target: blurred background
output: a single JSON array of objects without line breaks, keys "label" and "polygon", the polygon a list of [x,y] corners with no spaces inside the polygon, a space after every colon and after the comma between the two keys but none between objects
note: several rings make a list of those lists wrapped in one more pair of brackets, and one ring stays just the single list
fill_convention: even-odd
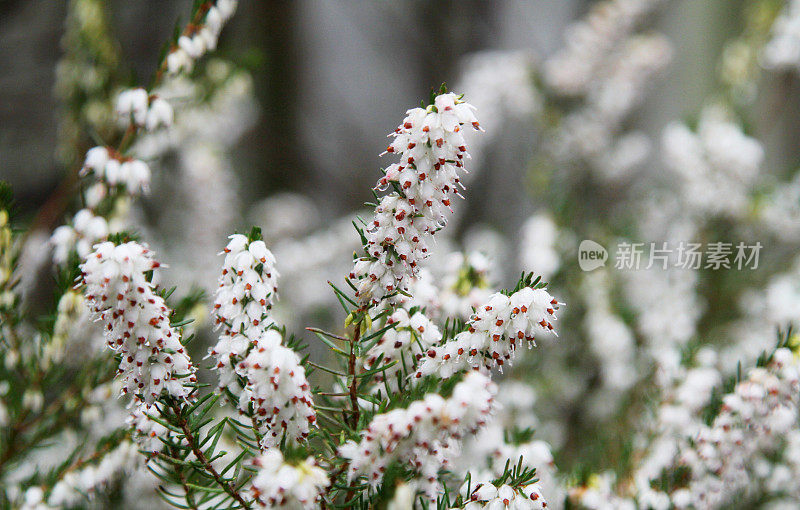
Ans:
[{"label": "blurred background", "polygon": [[[253,80],[258,114],[231,154],[240,181],[248,183],[236,192],[244,205],[280,191],[296,191],[310,197],[329,214],[342,214],[358,207],[367,198],[381,161],[376,158],[403,112],[443,82],[457,86],[468,55],[485,50],[519,50],[543,60],[563,47],[566,25],[585,14],[593,1],[534,0],[530,1],[395,2],[347,1],[245,2],[224,33],[217,53],[249,69]],[[55,189],[66,170],[58,152],[60,103],[56,87],[58,62],[62,58],[68,2],[3,0],[0,4],[0,177],[12,183],[25,212],[36,210]],[[633,120],[638,126],[657,126],[695,111],[714,85],[714,71],[721,46],[742,25],[740,0],[712,0],[704,2],[676,1],[652,15],[652,27],[670,37],[674,51],[671,65],[649,88],[647,100]],[[161,46],[192,2],[186,1],[106,1],[120,81],[148,79],[154,71]],[[493,217],[509,203],[533,209],[519,182],[531,151],[517,155],[516,161],[495,165],[490,160],[481,162],[488,191],[504,200],[485,200],[473,193],[470,202],[475,222]],[[506,129],[492,135],[509,142],[520,135]],[[521,222],[524,214],[512,215]]]}]

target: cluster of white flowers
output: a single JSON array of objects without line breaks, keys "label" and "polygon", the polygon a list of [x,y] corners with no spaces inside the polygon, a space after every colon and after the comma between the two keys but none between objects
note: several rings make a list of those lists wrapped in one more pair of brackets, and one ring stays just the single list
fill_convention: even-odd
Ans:
[{"label": "cluster of white flowers", "polygon": [[446,224],[446,211],[450,206],[451,195],[458,194],[459,174],[468,155],[462,133],[462,126],[467,125],[480,129],[471,106],[451,92],[436,97],[433,104],[425,108],[415,108],[408,111],[403,123],[390,135],[395,138],[386,151],[400,155],[400,162],[390,165],[377,185],[382,188],[392,185],[396,190],[383,197],[375,210],[375,216],[365,229],[367,257],[358,258],[350,275],[357,289],[356,296],[362,305],[379,302],[385,297],[407,287],[407,277],[415,275],[419,263],[427,254],[429,241],[432,235]]},{"label": "cluster of white flowers", "polygon": [[174,75],[183,72],[191,72],[195,62],[207,52],[216,49],[218,40],[223,26],[234,14],[239,0],[217,0],[208,9],[202,22],[197,25],[190,25],[189,30],[178,38],[177,46],[173,47],[167,57],[167,69],[169,73]]},{"label": "cluster of white flowers", "polygon": [[795,70],[800,69],[800,0],[789,0],[781,13],[772,25],[772,37],[763,50],[762,61],[766,68],[779,69]]},{"label": "cluster of white flowers", "polygon": [[262,240],[249,241],[246,235],[236,234],[229,237],[230,241],[224,250],[225,257],[214,304],[214,312],[217,324],[222,330],[219,340],[210,352],[217,362],[215,368],[219,373],[219,386],[221,390],[226,388],[236,395],[240,394],[241,387],[236,381],[236,367],[246,356],[249,350],[274,322],[269,313],[277,295],[277,279],[279,275],[275,268],[275,257]]},{"label": "cluster of white flowers", "polygon": [[491,421],[469,440],[464,442],[462,453],[454,462],[453,472],[465,477],[469,473],[473,488],[480,481],[487,481],[503,475],[508,463],[516,465],[520,462],[523,468],[535,469],[539,485],[555,508],[560,508],[560,504],[566,493],[558,476],[550,444],[542,439],[532,439],[525,441],[508,441],[507,430],[515,430],[536,429],[538,435],[547,428],[534,413],[536,394],[532,387],[526,383],[507,379],[500,382],[497,394],[498,411]]},{"label": "cluster of white flowers", "polygon": [[285,462],[284,458],[279,449],[270,449],[251,461],[257,471],[250,490],[255,501],[262,507],[310,510],[319,506],[319,502],[329,482],[326,472],[318,466],[312,456],[295,466]]},{"label": "cluster of white flowers", "polygon": [[[506,484],[496,486],[489,481],[478,483],[472,480],[470,486],[465,485],[462,489],[462,495],[467,502],[462,508],[466,510],[475,510],[485,508],[493,510],[509,509],[518,510],[545,510],[548,505],[543,495],[539,484],[535,482],[516,488]],[[470,488],[472,492],[466,493]]]},{"label": "cluster of white flowers", "polygon": [[138,127],[143,127],[150,131],[163,127],[169,127],[173,124],[174,115],[172,107],[166,100],[154,95],[150,96],[144,88],[125,89],[118,94],[115,109],[118,117],[123,126],[134,125]]},{"label": "cluster of white flowers", "polygon": [[349,441],[340,447],[339,454],[350,460],[348,475],[351,480],[360,475],[365,475],[369,484],[374,488],[380,484],[387,466],[392,462],[397,461],[408,465],[421,475],[420,485],[428,496],[434,498],[439,487],[438,476],[440,469],[447,469],[459,445],[459,440],[468,434],[473,434],[485,424],[494,410],[494,399],[497,389],[487,376],[474,372],[466,375],[464,379],[454,387],[452,396],[446,399],[437,394],[428,394],[423,399],[412,402],[408,408],[394,410],[375,416],[363,431],[360,443]]},{"label": "cluster of white flowers", "polygon": [[663,135],[664,160],[668,169],[679,179],[681,194],[689,208],[698,215],[721,214],[737,217],[747,213],[750,193],[764,157],[764,151],[759,141],[744,134],[741,127],[727,119],[725,112],[713,107],[704,109],[701,115],[696,134],[683,124],[674,123],[667,126]]},{"label": "cluster of white flowers", "polygon": [[316,416],[311,389],[297,353],[285,346],[281,345],[282,337],[276,330],[272,329],[264,333],[257,341],[245,359],[237,367],[247,380],[247,385],[240,400],[240,409],[245,410],[249,402],[253,406],[260,428],[262,447],[268,448],[279,444],[284,434],[288,440],[301,441],[308,436],[310,428],[316,421]]},{"label": "cluster of white flowers", "polygon": [[197,382],[193,367],[176,331],[170,324],[170,311],[162,297],[157,294],[152,283],[147,279],[145,273],[161,266],[146,247],[134,242],[130,242],[116,246],[110,242],[104,242],[97,245],[94,251],[80,267],[82,272],[86,298],[92,311],[103,323],[107,344],[121,356],[119,371],[123,380],[123,392],[139,396],[149,405],[164,391],[175,397],[186,398],[191,390],[183,384]]},{"label": "cluster of white flowers", "polygon": [[672,54],[671,43],[663,36],[656,33],[641,34],[637,32],[643,19],[653,12],[662,0],[607,0],[594,4],[585,18],[568,27],[565,47],[543,65],[543,81],[551,94],[580,100],[577,107],[568,112],[560,124],[551,143],[551,150],[557,158],[568,163],[581,162],[594,171],[596,175],[608,181],[618,181],[631,176],[646,160],[652,145],[648,136],[639,130],[625,131],[625,121],[642,99],[657,74],[669,64]]},{"label": "cluster of white flowers", "polygon": [[388,330],[367,353],[364,365],[367,369],[375,368],[376,363],[380,357],[380,366],[384,366],[396,361],[397,363],[376,375],[375,380],[381,382],[385,381],[391,388],[397,388],[397,373],[402,374],[404,366],[409,368],[413,367],[429,348],[441,341],[442,335],[438,327],[423,312],[417,311],[411,316],[405,308],[399,308],[387,318],[387,325],[394,324],[393,328]]},{"label": "cluster of white flowers", "polygon": [[672,493],[672,500],[676,507],[685,508],[692,504],[710,508],[721,508],[731,503],[738,493],[754,486],[754,480],[772,473],[758,469],[759,463],[781,451],[787,434],[797,427],[800,396],[800,366],[793,352],[785,347],[776,351],[770,365],[752,369],[747,379],[737,384],[733,392],[724,397],[721,410],[711,426],[703,428],[694,439],[693,446],[682,451],[680,462],[691,469],[692,479],[688,487]]},{"label": "cluster of white flowers", "polygon": [[495,366],[501,367],[507,362],[512,362],[517,347],[524,342],[530,346],[535,345],[535,335],[541,333],[555,333],[551,320],[556,320],[555,313],[560,303],[543,288],[536,289],[525,287],[509,296],[499,293],[492,295],[486,304],[479,307],[467,324],[467,330],[460,333],[450,341],[428,350],[415,375],[417,379],[434,373],[443,378],[448,378],[458,372],[472,368],[490,370]]},{"label": "cluster of white flowers", "polygon": [[62,265],[66,264],[71,253],[75,251],[80,259],[84,260],[92,251],[92,247],[99,241],[105,239],[109,233],[109,227],[105,218],[96,215],[88,209],[81,209],[72,220],[72,225],[61,225],[55,229],[50,239],[50,243],[53,247],[53,259],[56,264]]},{"label": "cluster of white flowers", "polygon": [[142,161],[124,157],[111,148],[98,146],[88,150],[80,175],[93,174],[105,184],[111,187],[124,185],[127,192],[132,195],[137,195],[148,190],[151,177],[150,167]]},{"label": "cluster of white flowers", "polygon": [[[240,412],[247,413],[252,405],[253,418],[258,425],[264,449],[279,444],[285,433],[287,439],[300,440],[308,436],[310,427],[316,420],[311,391],[298,355],[291,349],[282,345],[282,336],[273,326],[270,310],[277,294],[277,274],[274,257],[262,240],[249,241],[243,234],[232,235],[224,251],[225,258],[214,308],[222,333],[218,342],[210,352],[217,362],[215,367],[219,372],[219,388],[228,390],[239,398]],[[243,389],[237,378],[242,376],[246,382]]]},{"label": "cluster of white flowers", "polygon": [[[751,366],[763,352],[771,350],[774,346],[776,330],[784,330],[787,325],[795,322],[800,315],[800,259],[796,258],[785,272],[775,274],[760,288],[746,290],[739,299],[740,318],[732,325],[731,341],[719,351],[720,368],[724,373],[733,374],[739,365]],[[737,328],[748,327],[748,333]]]}]

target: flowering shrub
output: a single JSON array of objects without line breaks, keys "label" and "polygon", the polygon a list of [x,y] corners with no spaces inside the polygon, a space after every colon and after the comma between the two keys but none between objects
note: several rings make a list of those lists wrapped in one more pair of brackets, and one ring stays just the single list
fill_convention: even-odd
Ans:
[{"label": "flowering shrub", "polygon": [[[565,46],[543,62],[528,54],[497,51],[469,56],[456,94],[443,85],[419,106],[406,111],[382,155],[388,158],[363,217],[335,219],[318,230],[298,231],[299,220],[315,207],[295,197],[272,197],[263,204],[263,224],[231,234],[236,199],[225,184],[235,177],[224,157],[252,120],[252,85],[245,71],[208,56],[237,7],[236,0],[195,1],[188,22],[170,39],[150,86],[121,87],[110,70],[89,94],[104,113],[91,122],[78,110],[64,117],[65,125],[87,124],[99,140],[77,157],[61,225],[51,228],[44,243],[19,220],[8,185],[0,184],[0,507],[36,510],[93,507],[261,508],[628,509],[796,507],[800,502],[800,341],[788,326],[800,316],[798,176],[761,177],[771,160],[766,147],[746,121],[763,73],[796,73],[800,66],[798,2],[757,1],[745,12],[746,30],[723,51],[719,92],[701,107],[696,120],[674,119],[659,130],[662,172],[645,172],[655,142],[631,120],[650,86],[675,51],[667,36],[641,29],[666,2],[655,0],[602,0],[567,31]],[[532,194],[541,208],[519,222],[513,241],[485,230],[456,242],[452,232],[465,215],[457,202],[480,188],[474,180],[511,122],[536,134]],[[74,72],[93,73],[114,61],[102,20],[85,18],[99,9],[97,0],[72,2],[66,38],[75,45],[64,57]],[[144,220],[140,204],[167,188],[163,170],[172,164],[186,181],[186,232],[164,238]],[[762,234],[774,248],[761,273],[737,271],[720,261],[723,234],[761,245]],[[647,268],[604,259],[613,242],[630,251],[642,239],[652,239]],[[31,303],[38,254],[56,281],[53,303]],[[715,264],[685,264],[694,239],[716,245]],[[568,261],[591,236],[593,268]],[[63,97],[83,96],[81,81],[62,78]],[[523,270],[507,289],[499,289],[505,266]],[[217,278],[217,289],[197,290],[208,274]],[[610,213],[601,219],[583,207],[589,202]],[[213,198],[193,193],[193,189],[214,188]],[[519,254],[501,253],[516,242]]]}]

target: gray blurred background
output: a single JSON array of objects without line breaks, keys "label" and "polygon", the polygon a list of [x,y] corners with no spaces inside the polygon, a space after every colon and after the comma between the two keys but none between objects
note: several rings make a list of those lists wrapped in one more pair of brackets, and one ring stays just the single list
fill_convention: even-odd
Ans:
[{"label": "gray blurred background", "polygon": [[[381,161],[376,157],[386,144],[385,134],[391,131],[407,108],[418,103],[434,85],[457,81],[462,56],[483,49],[521,49],[543,59],[563,45],[563,27],[581,16],[593,2],[582,0],[415,1],[385,2],[347,1],[243,1],[231,24],[224,30],[219,53],[251,69],[260,108],[257,124],[240,140],[233,162],[242,182],[241,198],[246,204],[281,190],[299,191],[312,197],[332,217],[354,210],[367,198]],[[0,178],[11,182],[23,211],[30,214],[53,192],[65,170],[55,157],[54,146],[57,127],[56,102],[53,92],[56,64],[60,57],[66,2],[36,0],[0,0]],[[654,28],[664,32],[676,46],[673,61],[632,122],[655,129],[677,114],[695,111],[713,83],[713,69],[721,43],[736,30],[738,20],[730,15],[741,2],[729,0],[690,0],[667,3],[654,21]],[[110,1],[111,23],[130,76],[144,82],[151,76],[162,45],[181,16],[186,17],[190,1],[115,1]],[[493,167],[491,162],[482,162],[481,185],[489,194],[470,202],[470,220],[504,217],[510,204],[523,208],[510,216],[523,220],[525,211],[533,208],[520,183],[524,165]],[[510,131],[500,135],[509,139],[519,135]]]}]

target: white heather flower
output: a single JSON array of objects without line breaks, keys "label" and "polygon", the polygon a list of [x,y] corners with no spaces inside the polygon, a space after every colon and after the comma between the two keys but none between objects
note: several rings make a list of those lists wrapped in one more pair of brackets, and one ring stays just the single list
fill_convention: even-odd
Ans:
[{"label": "white heather flower", "polygon": [[181,48],[175,48],[167,55],[167,67],[169,74],[176,75],[182,72],[189,72],[193,69],[194,63],[193,59]]},{"label": "white heather flower", "polygon": [[208,11],[206,15],[205,22],[206,27],[210,30],[215,33],[220,33],[223,26],[224,22],[222,15],[219,9],[215,6],[211,6]]},{"label": "white heather flower", "polygon": [[[517,488],[504,484],[498,487],[492,484],[489,480],[481,481],[473,478],[469,484],[462,486],[461,493],[467,503],[464,508],[465,510],[480,509],[484,508],[492,510],[499,510],[509,508],[517,510],[542,510],[549,508],[537,481]],[[468,488],[472,491],[467,493]]]},{"label": "white heather flower", "polygon": [[100,146],[96,146],[88,150],[86,154],[82,170],[83,175],[91,171],[98,175],[102,175],[104,171],[105,167],[109,160],[110,156],[108,148]]},{"label": "white heather flower", "polygon": [[140,126],[145,124],[148,112],[149,101],[147,91],[142,88],[136,88],[124,90],[118,94],[116,104],[116,113],[125,126],[132,121],[136,125]]},{"label": "white heather flower", "polygon": [[44,492],[42,488],[38,486],[34,486],[27,489],[24,494],[24,500],[20,510],[49,510],[50,507],[44,502]]},{"label": "white heather flower", "polygon": [[184,35],[179,37],[177,43],[179,48],[183,50],[189,57],[196,60],[204,54],[205,49],[201,39]]},{"label": "white heather flower", "polygon": [[262,447],[268,448],[279,444],[284,434],[288,440],[301,441],[307,437],[311,426],[316,420],[312,394],[302,365],[298,356],[292,349],[281,345],[282,336],[272,328],[261,336],[237,369],[247,379],[247,386],[240,400],[240,407],[244,410],[249,402],[253,407],[262,437]]},{"label": "white heather flower", "polygon": [[226,22],[232,17],[236,10],[238,2],[238,0],[217,0],[216,7],[219,11],[219,13],[223,22]]},{"label": "white heather flower", "polygon": [[296,466],[286,463],[279,449],[270,449],[252,460],[252,464],[257,471],[250,490],[256,502],[262,507],[310,510],[319,506],[319,501],[328,486],[329,482],[326,472],[318,466],[312,456]]},{"label": "white heather flower", "polygon": [[119,182],[125,185],[128,192],[133,195],[148,191],[151,173],[148,165],[140,160],[128,160],[121,163],[119,169]]},{"label": "white heather flower", "polygon": [[501,367],[507,362],[511,362],[519,345],[527,343],[529,347],[535,344],[535,336],[540,333],[555,333],[551,321],[556,319],[555,312],[561,304],[545,290],[526,287],[509,296],[499,293],[492,295],[486,304],[480,306],[467,323],[467,329],[448,342],[428,350],[426,356],[415,374],[417,378],[436,373],[439,377],[448,378],[458,372],[472,368],[490,370],[495,366]]},{"label": "white heather flower", "polygon": [[439,489],[438,474],[440,469],[447,469],[464,436],[477,432],[487,421],[494,410],[494,398],[498,388],[485,375],[474,372],[466,375],[463,381],[456,385],[450,398],[446,399],[437,394],[428,394],[422,400],[414,401],[406,409],[397,409],[375,416],[367,427],[362,431],[360,442],[349,441],[340,447],[339,453],[350,460],[348,475],[350,480],[363,474],[373,488],[381,483],[385,469],[393,461],[405,464],[419,473],[421,486],[429,497],[434,497]]},{"label": "white heather flower", "polygon": [[156,97],[151,100],[149,108],[146,115],[145,126],[148,131],[152,131],[157,129],[160,127],[169,127],[173,124],[174,116],[173,109],[167,101],[158,97]]},{"label": "white heather flower", "polygon": [[167,70],[169,74],[176,75],[182,72],[189,72],[193,69],[195,61],[203,57],[206,52],[216,49],[219,36],[224,25],[233,15],[237,6],[237,0],[218,0],[215,5],[210,6],[201,25],[194,27],[192,33],[185,33],[178,38],[176,45],[167,56]]},{"label": "white heather flower", "polygon": [[[81,172],[82,176],[92,173],[107,186],[114,186],[125,185],[128,193],[134,195],[148,191],[151,175],[149,166],[142,161],[123,157],[105,147],[94,147],[88,151]],[[87,204],[98,203],[107,193],[107,189],[93,190],[95,194],[99,193],[98,197],[87,197]]]},{"label": "white heather flower", "polygon": [[452,194],[456,194],[465,159],[469,157],[461,131],[464,124],[480,129],[471,105],[462,101],[453,93],[438,95],[431,106],[409,110],[402,124],[390,135],[394,137],[386,152],[398,154],[401,162],[390,165],[378,184],[381,189],[391,185],[399,189],[383,197],[376,208],[373,220],[364,230],[367,256],[357,260],[350,275],[357,289],[356,296],[362,305],[377,303],[387,296],[407,287],[407,278],[417,273],[419,262],[427,256],[428,245],[434,233],[445,226]]},{"label": "white heather flower", "polygon": [[394,329],[389,329],[367,353],[364,365],[367,369],[376,368],[376,362],[382,354],[380,366],[385,366],[397,360],[396,364],[375,376],[376,381],[381,382],[385,379],[390,388],[397,389],[397,374],[402,372],[404,366],[411,369],[430,347],[441,341],[442,335],[437,326],[421,312],[417,311],[411,316],[406,309],[400,308],[390,315],[386,324],[395,324]]},{"label": "white heather flower", "polygon": [[190,390],[183,382],[195,383],[194,369],[176,331],[170,324],[170,310],[144,274],[160,266],[148,249],[140,244],[131,242],[116,246],[110,242],[104,242],[95,246],[95,250],[81,266],[87,301],[96,317],[102,321],[107,344],[121,356],[119,370],[123,383],[123,393],[131,393],[142,399],[149,405],[165,391],[174,397],[187,398]]},{"label": "white heather flower", "polygon": [[56,228],[49,242],[54,246],[53,259],[56,264],[63,265],[68,261],[70,253],[76,252],[81,260],[85,259],[91,252],[94,244],[108,236],[109,232],[109,225],[103,217],[94,215],[89,209],[81,209],[74,217],[71,225],[63,225]]},{"label": "white heather flower", "polygon": [[108,194],[108,189],[105,183],[101,182],[97,182],[89,186],[88,186],[84,193],[85,202],[88,208],[94,210]]},{"label": "white heather flower", "polygon": [[277,295],[277,279],[279,275],[275,268],[275,258],[262,240],[250,242],[246,236],[239,234],[230,236],[230,241],[224,250],[225,257],[214,304],[214,311],[216,322],[222,330],[219,341],[209,353],[217,360],[216,367],[220,376],[219,389],[227,388],[237,396],[240,392],[240,388],[236,381],[235,369],[237,364],[243,360],[251,346],[263,335],[273,322],[269,314]]}]

